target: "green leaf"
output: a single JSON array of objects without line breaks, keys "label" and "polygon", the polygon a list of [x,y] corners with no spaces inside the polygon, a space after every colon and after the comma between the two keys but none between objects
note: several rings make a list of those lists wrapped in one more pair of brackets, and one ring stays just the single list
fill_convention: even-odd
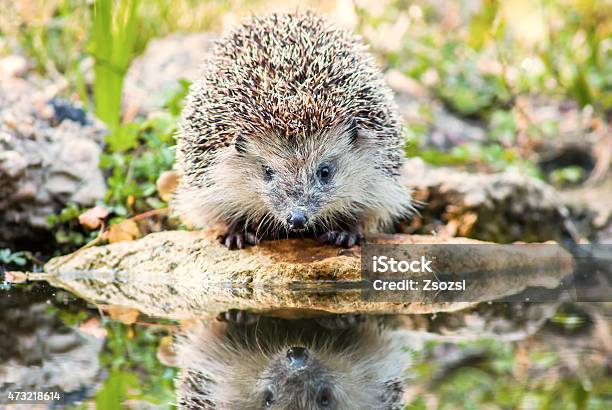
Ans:
[{"label": "green leaf", "polygon": [[116,131],[121,119],[121,96],[124,78],[130,63],[134,55],[138,17],[139,0],[96,0],[94,4],[93,21],[90,43],[90,52],[94,59],[94,96],[95,108],[97,116],[106,123],[112,134]]},{"label": "green leaf", "polygon": [[136,386],[138,382],[138,378],[133,374],[122,370],[112,369],[109,374],[103,386],[96,394],[96,409],[106,409],[104,410],[122,409],[123,407],[122,403],[128,399],[128,392],[130,387]]},{"label": "green leaf", "polygon": [[493,31],[499,27],[492,27],[498,13],[499,7],[498,1],[494,0],[486,0],[482,2],[480,13],[474,15],[469,26],[469,33],[467,43],[473,48],[479,51],[492,36],[499,36],[500,33]]},{"label": "green leaf", "polygon": [[131,124],[123,124],[118,126],[106,137],[106,141],[109,145],[110,152],[124,152],[137,146],[138,142],[138,128],[137,124],[129,123]]}]

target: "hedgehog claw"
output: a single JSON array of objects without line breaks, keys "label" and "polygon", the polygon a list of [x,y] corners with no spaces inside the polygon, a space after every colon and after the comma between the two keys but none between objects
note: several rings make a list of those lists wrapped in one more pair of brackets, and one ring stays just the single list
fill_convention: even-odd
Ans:
[{"label": "hedgehog claw", "polygon": [[233,309],[220,313],[217,317],[218,321],[230,323],[238,325],[244,325],[246,326],[251,325],[257,322],[258,316],[257,314],[245,310]]},{"label": "hedgehog claw", "polygon": [[333,315],[320,317],[315,319],[319,325],[327,329],[332,330],[342,330],[352,328],[357,326],[364,322],[365,318],[359,314],[339,314],[337,315]]},{"label": "hedgehog claw", "polygon": [[239,249],[243,249],[250,245],[257,245],[259,242],[255,235],[251,232],[245,231],[228,231],[227,233],[218,237],[219,242],[224,245],[230,250]]},{"label": "hedgehog claw", "polygon": [[337,246],[347,248],[349,248],[360,244],[362,240],[362,234],[356,231],[329,231],[324,234],[318,238],[320,242]]}]

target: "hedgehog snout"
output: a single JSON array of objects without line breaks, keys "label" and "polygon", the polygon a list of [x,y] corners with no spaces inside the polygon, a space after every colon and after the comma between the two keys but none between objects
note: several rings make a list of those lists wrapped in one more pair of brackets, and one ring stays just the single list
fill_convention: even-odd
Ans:
[{"label": "hedgehog snout", "polygon": [[289,216],[287,217],[287,221],[289,229],[294,230],[300,230],[305,229],[308,221],[308,218],[305,213],[303,209],[296,208],[291,211]]},{"label": "hedgehog snout", "polygon": [[286,355],[290,365],[294,368],[298,369],[304,367],[309,357],[309,350],[305,347],[297,346],[289,348]]}]

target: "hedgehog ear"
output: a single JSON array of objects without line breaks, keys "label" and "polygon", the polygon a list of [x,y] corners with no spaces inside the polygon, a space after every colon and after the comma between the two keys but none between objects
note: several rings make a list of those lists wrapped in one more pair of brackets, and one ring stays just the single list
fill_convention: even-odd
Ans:
[{"label": "hedgehog ear", "polygon": [[243,134],[239,134],[235,139],[234,142],[234,146],[236,150],[239,154],[244,154],[246,151],[246,144],[247,142],[245,137]]}]

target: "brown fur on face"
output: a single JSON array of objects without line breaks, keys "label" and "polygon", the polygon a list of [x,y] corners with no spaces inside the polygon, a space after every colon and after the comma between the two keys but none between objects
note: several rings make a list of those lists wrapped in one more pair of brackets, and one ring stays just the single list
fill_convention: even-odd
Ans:
[{"label": "brown fur on face", "polygon": [[[402,339],[395,338],[392,330],[382,327],[375,320],[369,320],[354,328],[339,330],[330,330],[322,327],[312,320],[283,320],[263,318],[256,325],[248,326],[209,324],[201,321],[178,340],[177,351],[181,371],[177,388],[180,407],[187,409],[344,409],[401,409],[404,374],[409,358],[402,351]],[[287,350],[293,346],[302,346],[308,349],[309,356],[306,364],[296,369],[287,359]]]}]

